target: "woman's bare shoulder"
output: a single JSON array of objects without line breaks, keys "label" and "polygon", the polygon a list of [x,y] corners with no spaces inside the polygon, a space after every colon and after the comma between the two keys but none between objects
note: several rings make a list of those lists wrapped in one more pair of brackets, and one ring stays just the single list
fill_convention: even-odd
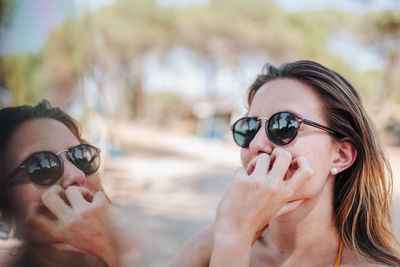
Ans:
[{"label": "woman's bare shoulder", "polygon": [[211,223],[198,231],[183,247],[165,266],[168,267],[182,267],[186,266],[195,267],[199,267],[208,266],[210,261],[212,251],[213,241],[213,227]]}]

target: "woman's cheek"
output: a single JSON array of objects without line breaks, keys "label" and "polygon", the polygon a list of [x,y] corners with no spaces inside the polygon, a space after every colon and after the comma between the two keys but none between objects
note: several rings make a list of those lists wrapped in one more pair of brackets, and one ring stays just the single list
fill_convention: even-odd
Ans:
[{"label": "woman's cheek", "polygon": [[15,185],[10,189],[9,194],[11,196],[10,203],[13,214],[18,221],[24,221],[27,215],[28,210],[31,204],[35,202],[41,202],[41,197],[45,190],[46,189],[39,188],[30,182],[25,184]]},{"label": "woman's cheek", "polygon": [[244,168],[246,168],[248,164],[251,160],[250,150],[248,149],[242,148],[240,152],[241,161],[243,169]]},{"label": "woman's cheek", "polygon": [[296,191],[294,195],[294,199],[308,199],[313,198],[319,195],[324,189],[328,183],[329,182],[327,179],[326,175],[314,171],[314,173],[312,177],[300,188]]},{"label": "woman's cheek", "polygon": [[99,174],[97,173],[96,173],[86,176],[86,187],[94,193],[102,190],[102,188]]}]

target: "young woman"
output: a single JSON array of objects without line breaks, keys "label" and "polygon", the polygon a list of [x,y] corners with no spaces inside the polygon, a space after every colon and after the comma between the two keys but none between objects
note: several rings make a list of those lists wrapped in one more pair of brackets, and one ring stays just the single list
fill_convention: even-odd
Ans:
[{"label": "young woman", "polygon": [[250,88],[248,99],[249,113],[231,126],[235,141],[241,148],[242,167],[236,171],[231,185],[219,204],[213,226],[206,228],[194,237],[168,265],[173,266],[367,266],[400,266],[398,243],[392,230],[391,211],[392,173],[387,159],[378,141],[375,130],[362,105],[358,94],[348,81],[337,73],[317,63],[309,61],[298,61],[278,67],[268,66],[265,74],[260,74]]},{"label": "young woman", "polygon": [[97,171],[100,165],[100,150],[82,140],[78,127],[74,120],[58,108],[52,108],[46,100],[34,107],[24,106],[7,108],[0,110],[0,159],[2,163],[0,170],[0,209],[2,213],[15,228],[16,235],[22,237],[24,244],[20,252],[11,256],[0,266],[107,266],[116,266],[117,262],[113,237],[111,232],[106,209],[109,202],[102,190],[100,179]]}]

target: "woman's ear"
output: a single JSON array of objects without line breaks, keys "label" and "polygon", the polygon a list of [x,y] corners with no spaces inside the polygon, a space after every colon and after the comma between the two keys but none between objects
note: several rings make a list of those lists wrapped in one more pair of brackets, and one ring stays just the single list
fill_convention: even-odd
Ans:
[{"label": "woman's ear", "polygon": [[356,148],[352,139],[348,138],[343,138],[337,145],[337,153],[332,165],[332,169],[335,169],[335,174],[343,171],[350,167],[354,162],[357,156],[357,152]]}]

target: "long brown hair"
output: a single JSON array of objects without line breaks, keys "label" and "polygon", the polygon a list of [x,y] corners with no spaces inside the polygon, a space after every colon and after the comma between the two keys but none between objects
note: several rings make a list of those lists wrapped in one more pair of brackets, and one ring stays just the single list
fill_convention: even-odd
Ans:
[{"label": "long brown hair", "polygon": [[[347,80],[337,73],[315,62],[303,60],[284,64],[277,68],[271,65],[266,65],[264,73],[259,75],[249,89],[248,102],[249,107],[257,91],[263,84],[272,80],[282,78],[295,79],[312,86],[323,102],[328,126],[338,132],[340,136],[346,137],[351,139],[357,151],[357,158],[351,167],[336,176],[334,187],[334,217],[340,236],[346,246],[350,248],[358,255],[376,262],[392,266],[400,266],[400,259],[397,242],[393,229],[391,214],[392,182],[393,182],[392,171],[387,157],[380,144],[373,124],[363,108],[358,93]],[[337,135],[332,137],[337,139]]]}]

